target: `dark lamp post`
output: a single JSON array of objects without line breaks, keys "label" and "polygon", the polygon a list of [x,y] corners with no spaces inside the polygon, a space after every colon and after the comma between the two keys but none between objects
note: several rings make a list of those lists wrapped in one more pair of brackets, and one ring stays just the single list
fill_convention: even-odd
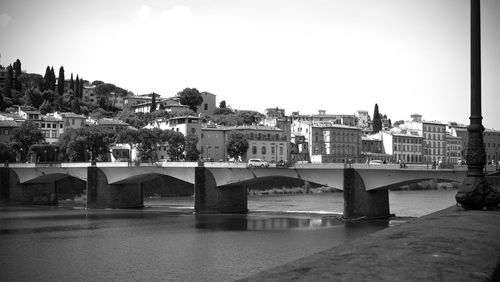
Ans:
[{"label": "dark lamp post", "polygon": [[471,98],[470,103],[471,107],[470,124],[467,129],[469,134],[469,144],[467,150],[467,165],[468,167],[467,174],[456,195],[456,201],[465,209],[481,210],[485,208],[490,209],[497,208],[500,203],[500,193],[494,190],[487,182],[483,171],[486,163],[486,156],[483,139],[484,128],[482,124],[481,107],[481,56],[480,23],[480,0],[471,0]]}]

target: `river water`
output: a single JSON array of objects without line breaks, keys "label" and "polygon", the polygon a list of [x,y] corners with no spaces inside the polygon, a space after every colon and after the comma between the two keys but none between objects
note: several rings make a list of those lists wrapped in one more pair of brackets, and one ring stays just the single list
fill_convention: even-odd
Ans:
[{"label": "river water", "polygon": [[[343,208],[342,193],[266,196],[249,196],[248,207],[252,211],[245,215],[196,215],[192,213],[194,198],[167,198],[146,200],[146,208],[139,210],[86,210],[81,208],[61,207],[0,207],[0,276],[3,281],[228,281],[249,276],[263,270],[318,252],[408,220],[404,218],[346,224],[337,219]],[[389,192],[391,212],[401,217],[417,217],[454,205],[455,190],[428,190]]]}]

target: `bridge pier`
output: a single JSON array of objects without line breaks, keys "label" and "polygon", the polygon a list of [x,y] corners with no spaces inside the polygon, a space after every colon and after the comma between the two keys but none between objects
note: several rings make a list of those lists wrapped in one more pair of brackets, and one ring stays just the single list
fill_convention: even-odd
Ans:
[{"label": "bridge pier", "polygon": [[195,167],[195,213],[244,213],[248,212],[247,199],[247,191],[246,186],[242,185],[234,186],[227,186],[217,187],[215,179],[213,175],[209,170],[202,166]]},{"label": "bridge pier", "polygon": [[144,207],[142,188],[141,183],[112,184],[108,184],[108,180],[106,176],[98,167],[91,166],[87,168],[87,208],[140,208]]},{"label": "bridge pier", "polygon": [[356,170],[351,168],[344,168],[344,188],[343,192],[344,196],[344,218],[349,220],[356,219],[365,219],[386,218],[390,217],[389,203],[388,190],[375,190],[367,191],[364,182],[362,178]]},{"label": "bridge pier", "polygon": [[0,198],[2,202],[10,203],[42,205],[53,205],[57,204],[57,196],[56,183],[52,181],[48,182],[32,183],[20,183],[18,176],[12,170],[7,167],[2,167],[0,170]]}]

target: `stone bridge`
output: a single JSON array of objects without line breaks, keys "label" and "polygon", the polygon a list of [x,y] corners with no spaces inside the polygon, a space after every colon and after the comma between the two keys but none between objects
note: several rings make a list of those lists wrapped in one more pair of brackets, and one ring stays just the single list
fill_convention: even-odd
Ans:
[{"label": "stone bridge", "polygon": [[87,208],[143,208],[142,183],[160,176],[165,176],[194,185],[195,197],[195,209],[196,213],[247,212],[247,186],[266,179],[280,178],[293,178],[343,190],[345,202],[344,216],[348,218],[367,217],[385,217],[389,216],[388,189],[394,187],[430,179],[461,182],[465,178],[466,169],[428,169],[421,167],[403,169],[393,166],[375,166],[355,165],[347,169],[342,165],[313,165],[290,168],[257,168],[253,169],[240,166],[206,164],[198,166],[194,163],[188,164],[184,163],[179,165],[171,164],[164,166],[91,166],[87,164],[55,167],[21,166],[0,168],[1,200],[14,203],[35,204],[57,204],[57,187],[82,183],[87,191]]}]

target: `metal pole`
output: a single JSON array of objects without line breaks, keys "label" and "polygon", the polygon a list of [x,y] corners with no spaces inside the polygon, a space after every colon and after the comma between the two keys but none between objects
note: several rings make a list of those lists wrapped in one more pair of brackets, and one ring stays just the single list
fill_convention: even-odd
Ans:
[{"label": "metal pole", "polygon": [[484,128],[482,124],[481,107],[481,60],[480,27],[480,0],[471,0],[471,94],[470,101],[471,107],[470,124],[467,129],[469,134],[469,144],[467,150],[467,163],[468,169],[467,174],[455,198],[458,203],[465,209],[471,209],[496,208],[500,203],[500,194],[491,188],[485,178],[483,170],[486,162],[486,155],[483,140],[483,136]]}]

